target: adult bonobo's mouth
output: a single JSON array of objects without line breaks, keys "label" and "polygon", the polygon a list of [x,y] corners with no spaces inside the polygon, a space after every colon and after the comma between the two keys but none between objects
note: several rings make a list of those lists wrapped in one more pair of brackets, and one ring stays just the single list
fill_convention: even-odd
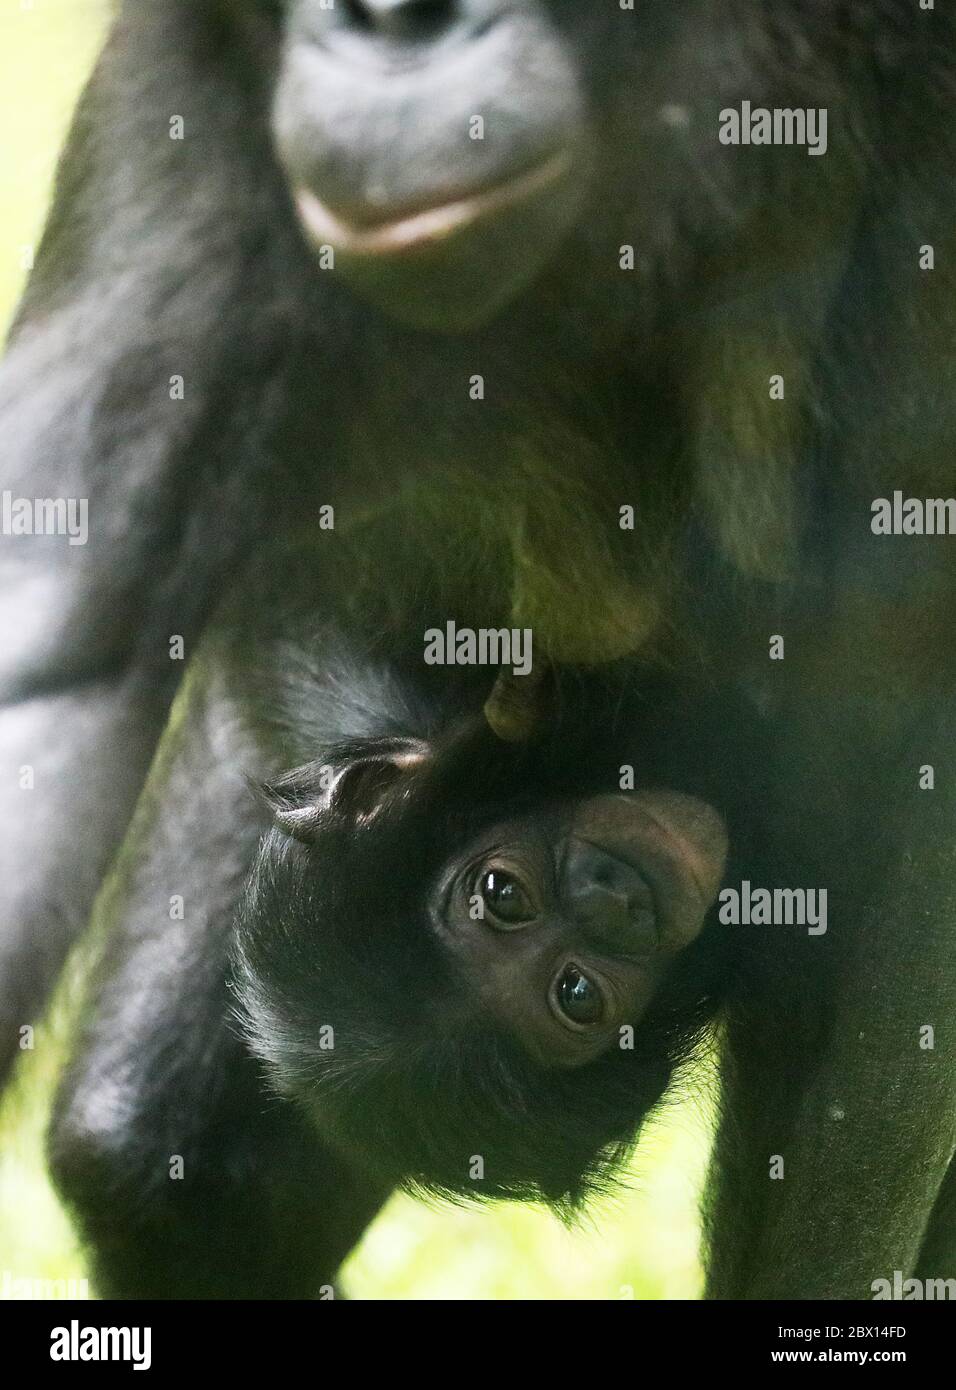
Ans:
[{"label": "adult bonobo's mouth", "polygon": [[296,191],[295,202],[303,226],[312,245],[330,245],[352,257],[386,258],[405,255],[427,255],[439,243],[472,227],[537,202],[550,203],[559,185],[570,177],[574,161],[570,151],[564,148],[535,166],[493,186],[464,190],[449,197],[442,193],[434,203],[420,198],[414,206],[378,208],[368,204],[339,212],[328,205],[306,186]]}]

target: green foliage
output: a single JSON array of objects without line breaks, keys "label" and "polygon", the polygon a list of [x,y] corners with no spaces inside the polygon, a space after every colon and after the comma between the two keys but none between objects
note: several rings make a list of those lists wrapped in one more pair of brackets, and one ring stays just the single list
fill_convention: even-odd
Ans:
[{"label": "green foliage", "polygon": [[[568,1229],[547,1211],[517,1204],[474,1209],[438,1204],[429,1206],[400,1195],[389,1202],[343,1270],[342,1284],[349,1297],[367,1299],[656,1299],[697,1297],[700,1290],[695,1203],[707,1156],[708,1107],[701,1097],[674,1107],[647,1135],[620,1195],[588,1211],[575,1229]],[[0,1109],[0,1290],[5,1270],[16,1280],[77,1280],[87,1272],[76,1237],[48,1182],[43,1155],[43,1137],[54,1084],[66,1047],[51,1029],[39,1028],[34,1052],[24,1054],[15,1086]]]}]

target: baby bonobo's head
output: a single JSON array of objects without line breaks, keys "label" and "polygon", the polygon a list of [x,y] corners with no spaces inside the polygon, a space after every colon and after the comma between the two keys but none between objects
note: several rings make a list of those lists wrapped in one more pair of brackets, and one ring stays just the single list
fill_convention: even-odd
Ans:
[{"label": "baby bonobo's head", "polygon": [[282,1090],[304,1102],[326,1135],[390,1181],[477,1196],[545,1197],[555,1202],[574,1201],[609,1174],[712,1011],[709,954],[700,933],[720,885],[728,843],[720,815],[694,796],[662,789],[573,795],[533,768],[535,747],[509,748],[474,728],[438,746],[394,738],[343,745],[268,788],[276,825],[263,844],[238,924],[237,981],[250,1039]]}]

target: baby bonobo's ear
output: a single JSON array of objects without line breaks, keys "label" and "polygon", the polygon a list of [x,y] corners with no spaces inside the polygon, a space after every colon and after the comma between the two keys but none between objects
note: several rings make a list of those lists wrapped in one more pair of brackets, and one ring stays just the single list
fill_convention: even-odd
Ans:
[{"label": "baby bonobo's ear", "polygon": [[313,842],[322,824],[333,818],[353,823],[367,823],[381,810],[405,773],[424,761],[428,754],[428,744],[409,738],[391,737],[362,740],[331,750],[325,758],[302,766],[263,786],[262,793],[273,814],[275,825],[286,834],[305,843]]}]

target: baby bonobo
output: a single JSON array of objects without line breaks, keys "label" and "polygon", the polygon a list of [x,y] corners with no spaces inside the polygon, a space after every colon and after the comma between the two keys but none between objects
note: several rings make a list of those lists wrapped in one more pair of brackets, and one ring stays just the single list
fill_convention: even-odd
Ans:
[{"label": "baby bonobo", "polygon": [[409,735],[365,739],[325,749],[317,759],[267,789],[276,825],[263,844],[239,923],[239,986],[252,1042],[282,1088],[303,1101],[325,1135],[387,1180],[473,1195],[540,1196],[572,1202],[607,1175],[709,1011],[708,950],[691,953],[720,884],[728,845],[722,818],[699,797],[675,790],[582,791],[581,761],[562,755],[560,729],[518,747],[495,737],[484,721],[471,719],[428,741]]}]

